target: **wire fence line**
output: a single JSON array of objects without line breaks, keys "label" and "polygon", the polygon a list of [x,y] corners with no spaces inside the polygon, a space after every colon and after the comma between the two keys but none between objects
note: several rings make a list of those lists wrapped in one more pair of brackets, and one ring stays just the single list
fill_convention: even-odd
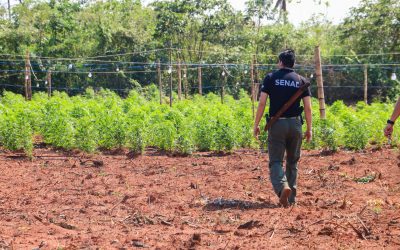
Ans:
[{"label": "wire fence line", "polygon": [[[65,90],[78,91],[82,93],[86,91],[88,89],[86,88],[78,88],[70,87],[72,88],[64,87],[52,87],[53,90]],[[323,88],[327,90],[333,88],[333,89],[338,88],[363,88],[363,86],[351,85],[353,86],[324,86]],[[10,87],[19,88],[21,89],[25,87],[23,85],[13,84],[0,84],[0,87]],[[106,88],[109,90],[120,92],[128,92],[132,89],[112,88]],[[218,90],[224,85],[217,85],[215,86],[205,86],[201,88],[203,89],[211,89]],[[369,88],[376,89],[384,89],[391,88],[391,86],[372,86]],[[46,87],[34,86],[32,86],[32,89],[35,89],[41,91],[46,91],[47,89]],[[237,84],[233,87],[249,87],[249,84]],[[196,90],[200,87],[197,86],[191,86],[190,89],[195,90]],[[102,88],[100,87],[94,87],[96,88],[91,87],[95,90],[99,90]],[[176,92],[178,90],[175,86],[172,90]],[[318,86],[312,86],[309,88],[314,89],[318,88],[316,87]]]},{"label": "wire fence line", "polygon": [[[99,62],[97,63],[71,63],[63,64],[53,63],[62,60],[60,59],[52,59],[51,62],[42,62],[40,59],[40,62],[33,62],[33,64],[43,66],[53,67],[54,66],[68,66],[70,65],[75,66],[77,65],[83,67],[99,66],[112,65],[114,66],[130,64],[135,65],[141,65],[155,67],[159,64],[155,61],[151,62],[127,61],[112,61],[100,60],[96,61],[88,60],[82,60],[85,62]],[[173,61],[171,62],[161,62],[160,65],[165,66],[175,66],[179,65],[183,66],[210,67],[220,66],[233,67],[246,67],[248,68],[252,65],[248,63],[234,63],[230,62],[218,63],[194,62],[183,62]],[[400,67],[400,62],[386,62],[384,63],[359,63],[337,64],[322,64],[321,67],[361,67],[365,65],[372,66],[387,66]],[[25,63],[25,60],[21,59],[5,59],[0,59],[0,64],[5,65],[21,65]],[[257,63],[253,66],[276,66],[278,63]],[[295,67],[311,67],[311,62],[310,65],[304,64],[296,64]],[[39,60],[34,58],[33,58],[35,60]]]},{"label": "wire fence line", "polygon": [[[174,51],[182,53],[183,52],[193,52],[205,54],[216,54],[224,56],[229,55],[255,56],[274,57],[278,56],[274,54],[252,53],[241,51],[235,51],[231,52],[231,51],[226,52],[207,50],[186,49],[180,48],[169,47],[167,48],[163,48],[148,50],[137,51],[131,52],[119,53],[104,55],[84,57],[65,57],[61,58],[35,55],[34,56],[39,58],[46,59],[73,60],[86,60],[102,58],[122,56],[137,55],[142,55],[165,51]],[[323,58],[338,57],[354,57],[377,56],[400,55],[400,52],[396,51],[391,51],[393,52],[378,53],[342,54],[322,55]],[[17,54],[4,54],[0,53],[0,56],[25,57],[25,55]],[[297,57],[313,57],[315,54],[298,54]]]},{"label": "wire fence line", "polygon": [[[29,61],[30,72],[33,76],[32,90],[37,91],[46,90],[47,75],[51,70],[52,78],[52,90],[65,90],[69,92],[80,93],[90,86],[96,89],[101,87],[116,91],[125,93],[139,85],[144,86],[154,83],[158,83],[158,79],[162,78],[162,90],[167,96],[169,81],[174,82],[171,91],[178,91],[178,70],[181,74],[181,83],[192,95],[201,88],[207,92],[219,91],[223,87],[228,93],[235,94],[240,89],[251,90],[251,71],[256,72],[255,83],[261,83],[264,76],[269,72],[276,70],[277,63],[219,62],[188,62],[172,61],[168,62],[148,61],[127,60],[123,58],[119,60],[103,60],[106,58],[123,57],[141,54],[153,54],[170,51],[170,48],[81,58],[65,58],[32,56]],[[364,78],[363,69],[367,66],[369,96],[373,97],[377,95],[385,95],[393,89],[398,81],[392,79],[395,74],[400,72],[400,63],[391,61],[381,62],[372,61],[368,63],[327,63],[321,65],[324,79],[324,87],[328,102],[340,99],[350,99],[355,100],[362,99]],[[0,54],[0,89],[20,92],[26,77],[26,55],[20,55]],[[294,66],[296,71],[308,78],[314,83],[311,88],[315,93],[315,66],[312,61],[301,61]],[[394,52],[390,53],[349,55],[334,55],[338,57],[356,56],[377,56],[396,55],[400,53]],[[203,76],[199,79],[206,84],[198,85],[199,73]],[[185,50],[173,48],[171,49],[180,52]],[[226,79],[226,84],[221,83]],[[272,57],[277,55],[266,55]]]}]

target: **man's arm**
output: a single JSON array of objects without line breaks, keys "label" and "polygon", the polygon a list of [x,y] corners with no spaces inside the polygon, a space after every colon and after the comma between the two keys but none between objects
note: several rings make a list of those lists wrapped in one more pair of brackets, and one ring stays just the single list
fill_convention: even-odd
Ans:
[{"label": "man's arm", "polygon": [[396,104],[390,119],[391,122],[393,122],[393,124],[389,123],[387,125],[384,130],[384,135],[387,137],[391,136],[391,135],[393,132],[393,128],[394,123],[399,116],[400,114],[400,97],[399,97]]},{"label": "man's arm", "polygon": [[263,116],[267,100],[268,96],[269,95],[264,92],[261,92],[259,103],[255,119],[254,127],[253,132],[254,138],[255,136],[258,140],[258,134],[259,136],[260,132],[259,124]]},{"label": "man's arm", "polygon": [[302,99],[303,101],[305,116],[306,121],[307,129],[304,135],[305,139],[306,137],[307,142],[310,142],[312,139],[312,114],[311,101],[311,97],[309,96],[307,96]]}]

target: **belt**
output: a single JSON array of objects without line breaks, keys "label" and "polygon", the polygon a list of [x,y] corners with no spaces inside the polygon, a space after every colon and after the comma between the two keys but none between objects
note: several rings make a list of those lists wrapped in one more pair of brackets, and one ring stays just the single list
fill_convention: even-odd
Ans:
[{"label": "belt", "polygon": [[[292,119],[301,119],[301,117],[299,116],[296,116],[292,117],[282,117],[278,118],[279,120]],[[273,118],[272,116],[271,119]]]}]

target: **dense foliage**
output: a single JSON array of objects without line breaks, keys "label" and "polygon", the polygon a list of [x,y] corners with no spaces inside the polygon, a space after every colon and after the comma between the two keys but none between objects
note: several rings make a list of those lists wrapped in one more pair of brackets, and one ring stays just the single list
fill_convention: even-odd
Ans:
[{"label": "dense foliage", "polygon": [[[390,80],[391,73],[399,70],[399,54],[393,53],[400,51],[400,2],[396,0],[362,0],[360,6],[351,10],[347,18],[340,24],[332,24],[322,15],[318,15],[301,24],[290,24],[286,16],[299,13],[285,13],[286,7],[292,1],[247,1],[245,11],[235,10],[227,0],[156,0],[145,6],[140,0],[77,1],[68,0],[22,0],[8,11],[6,6],[0,7],[0,54],[23,55],[28,48],[31,53],[32,69],[37,72],[33,80],[33,87],[43,88],[47,70],[53,70],[53,87],[74,93],[82,91],[89,86],[125,90],[125,94],[137,85],[146,86],[157,81],[155,62],[160,59],[166,71],[169,60],[169,46],[180,50],[172,50],[172,61],[190,63],[233,63],[246,64],[241,67],[229,67],[227,90],[234,94],[238,82],[246,89],[250,80],[248,65],[252,59],[252,54],[256,53],[258,62],[264,64],[276,64],[276,53],[287,47],[293,47],[299,54],[300,73],[310,76],[313,72],[313,54],[315,45],[321,45],[323,64],[343,65],[336,67],[324,67],[325,85],[329,87],[326,95],[329,101],[343,99],[354,101],[362,99],[363,64],[370,64],[369,73],[370,96],[379,98],[394,97],[399,88],[399,81]],[[0,56],[0,88],[21,92],[22,88],[9,86],[24,83],[24,56]],[[220,84],[222,67],[203,68],[204,92],[217,91]],[[195,68],[187,72],[188,83],[192,93],[197,93],[197,73]],[[259,79],[276,66],[259,67]],[[105,55],[95,61],[89,61],[90,57]],[[129,62],[150,63],[147,65],[129,64]],[[94,74],[101,71],[115,73],[105,74]],[[275,9],[276,2],[281,7],[282,11]],[[93,72],[93,77],[88,77],[88,71]],[[340,86],[354,86],[358,87],[336,88]],[[315,5],[325,2],[314,0]],[[145,53],[134,53],[138,51],[152,51]],[[65,59],[59,58],[79,58],[79,60]],[[127,73],[139,70],[143,73]],[[168,75],[164,72],[164,80]]]},{"label": "dense foliage", "polygon": [[[89,152],[108,149],[128,148],[135,153],[141,153],[147,146],[156,147],[162,150],[184,154],[190,154],[194,151],[230,151],[236,148],[251,148],[266,147],[264,133],[261,145],[252,138],[253,117],[251,100],[242,90],[239,101],[227,95],[224,104],[220,104],[220,98],[212,93],[205,96],[196,96],[192,99],[180,101],[171,108],[167,105],[160,105],[157,99],[150,96],[157,96],[157,89],[149,86],[146,96],[135,91],[131,91],[127,99],[122,99],[113,92],[104,90],[97,93],[89,88],[84,95],[70,97],[64,93],[57,92],[50,100],[44,92],[35,94],[32,101],[25,101],[22,96],[7,92],[0,98],[0,146],[12,150],[24,150],[27,154],[31,154],[35,141],[42,141],[50,146],[67,150],[78,149]],[[361,102],[354,107],[349,107],[339,101],[328,107],[327,111],[328,117],[323,121],[319,119],[317,102],[314,102],[314,140],[309,144],[303,144],[307,148],[319,148],[329,150],[336,150],[340,147],[359,150],[372,145],[382,146],[386,141],[382,132],[384,124],[392,109],[392,105],[379,103],[368,105]],[[393,143],[399,143],[399,130],[395,130]],[[153,91],[153,95],[147,94]]]},{"label": "dense foliage", "polygon": [[[317,15],[302,24],[292,24],[287,19],[286,5],[293,1],[248,0],[244,11],[235,10],[227,0],[156,0],[145,6],[140,0],[75,1],[70,0],[21,0],[10,9],[0,5],[0,90],[4,91],[0,103],[0,146],[13,150],[24,150],[30,155],[37,139],[57,148],[70,149],[77,148],[88,152],[125,147],[139,154],[150,145],[167,151],[188,154],[196,150],[228,151],[240,147],[265,147],[265,133],[259,145],[252,137],[252,109],[249,97],[250,75],[249,65],[254,53],[258,63],[256,81],[275,68],[277,53],[290,46],[298,52],[296,71],[312,79],[312,89],[315,95],[313,56],[315,45],[321,46],[325,92],[328,102],[333,103],[327,110],[328,118],[324,122],[317,118],[318,107],[314,107],[314,141],[303,147],[335,150],[340,147],[362,149],[372,144],[381,145],[386,141],[382,134],[382,127],[391,110],[391,105],[377,102],[396,99],[400,88],[400,81],[391,75],[400,73],[400,2],[396,0],[361,0],[358,8],[353,8],[341,24],[332,24],[322,15]],[[157,88],[152,83],[158,83],[156,63],[161,60],[161,74],[165,92],[169,83],[168,63],[184,62],[188,67],[184,77],[191,95],[188,100],[174,101],[173,108],[159,104]],[[24,80],[26,51],[30,52],[32,79],[35,94],[31,102],[26,102],[22,97],[6,90],[22,93]],[[363,97],[364,64],[368,64],[369,100],[376,100],[370,105],[360,103],[348,108],[340,99],[354,104]],[[51,99],[38,90],[45,90],[46,74],[52,70],[52,85],[55,90],[66,90],[67,93],[56,91]],[[222,72],[227,73],[225,103],[221,104],[217,94],[223,81]],[[203,92],[206,96],[197,96],[198,66],[202,67]],[[122,91],[124,99],[110,91],[94,92],[100,88]],[[174,90],[177,85],[177,67],[171,70]],[[397,131],[393,143],[399,142]],[[314,0],[316,5],[326,1]]]}]

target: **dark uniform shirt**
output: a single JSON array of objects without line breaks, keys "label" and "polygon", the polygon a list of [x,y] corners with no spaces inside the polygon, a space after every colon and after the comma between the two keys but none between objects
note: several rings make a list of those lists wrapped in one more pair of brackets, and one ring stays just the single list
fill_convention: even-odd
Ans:
[{"label": "dark uniform shirt", "polygon": [[[283,68],[269,74],[265,77],[261,91],[267,93],[270,97],[270,101],[269,116],[273,117],[288,100],[296,93],[300,86],[306,83],[307,81],[305,78],[295,73],[293,69]],[[311,96],[310,90],[308,87],[303,93],[287,111],[282,114],[282,117],[292,117],[301,115],[302,110],[300,107],[300,100],[305,97]]]}]

